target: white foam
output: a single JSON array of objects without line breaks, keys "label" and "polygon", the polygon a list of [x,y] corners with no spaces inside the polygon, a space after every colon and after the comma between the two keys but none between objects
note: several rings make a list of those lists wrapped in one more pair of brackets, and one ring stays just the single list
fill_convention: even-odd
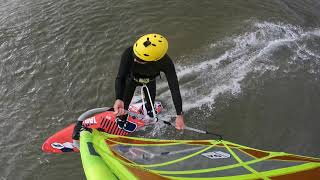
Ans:
[{"label": "white foam", "polygon": [[[277,50],[284,46],[294,46],[311,56],[319,58],[319,55],[303,46],[297,46],[298,42],[311,36],[320,36],[320,30],[316,29],[311,31],[304,32],[300,27],[278,23],[262,22],[252,24],[253,28],[252,32],[247,32],[238,36],[230,37],[216,43],[209,45],[210,48],[225,47],[229,47],[225,52],[216,58],[205,60],[197,64],[186,66],[177,66],[177,74],[180,82],[180,87],[183,100],[184,112],[194,108],[200,108],[205,105],[210,108],[215,103],[215,99],[221,94],[228,93],[235,96],[241,92],[241,82],[251,72],[262,74],[268,71],[276,71],[280,68],[268,58]],[[168,109],[174,114],[174,109],[172,104],[170,91],[168,89],[159,95],[159,99],[167,101],[169,105]],[[162,82],[157,88],[163,88],[168,85]],[[193,62],[199,62],[198,59]]]}]

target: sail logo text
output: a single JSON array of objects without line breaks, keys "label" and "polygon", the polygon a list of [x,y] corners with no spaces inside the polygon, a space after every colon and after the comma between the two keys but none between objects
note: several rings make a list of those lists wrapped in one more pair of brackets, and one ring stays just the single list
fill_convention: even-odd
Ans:
[{"label": "sail logo text", "polygon": [[201,155],[206,157],[210,159],[221,159],[230,158],[231,155],[227,153],[220,151],[211,151],[213,152],[202,153]]}]

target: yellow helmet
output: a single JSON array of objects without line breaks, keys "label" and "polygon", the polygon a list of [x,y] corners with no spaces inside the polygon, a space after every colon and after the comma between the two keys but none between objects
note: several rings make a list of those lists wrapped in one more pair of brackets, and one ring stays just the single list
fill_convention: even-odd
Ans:
[{"label": "yellow helmet", "polygon": [[144,61],[156,61],[162,58],[166,53],[168,49],[168,42],[166,39],[166,38],[159,34],[148,34],[139,38],[135,43],[133,47],[134,54],[140,59]]}]

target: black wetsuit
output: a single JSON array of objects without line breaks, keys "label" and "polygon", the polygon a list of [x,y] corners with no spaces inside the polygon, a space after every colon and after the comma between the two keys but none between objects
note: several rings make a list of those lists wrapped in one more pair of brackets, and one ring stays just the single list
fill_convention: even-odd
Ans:
[{"label": "black wetsuit", "polygon": [[[145,78],[149,79],[149,83],[146,84],[149,90],[151,98],[154,103],[156,92],[156,77],[161,74],[159,72],[164,72],[166,76],[172,96],[177,115],[182,115],[182,101],[178,81],[174,65],[171,59],[167,54],[161,59],[157,61],[152,62],[148,62],[144,64],[141,64],[134,61],[133,48],[129,47],[123,52],[117,77],[116,78],[115,83],[116,99],[124,100],[124,108],[128,109],[130,103],[133,96],[135,90],[137,86],[142,86],[142,83],[137,81],[142,78],[145,79]],[[150,105],[149,98],[147,98],[147,108],[150,112]],[[145,97],[148,97],[145,90],[144,88]]]}]

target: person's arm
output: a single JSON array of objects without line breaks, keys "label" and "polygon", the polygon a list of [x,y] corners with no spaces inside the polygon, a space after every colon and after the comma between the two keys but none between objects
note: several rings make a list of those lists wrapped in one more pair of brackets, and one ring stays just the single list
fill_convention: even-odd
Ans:
[{"label": "person's arm", "polygon": [[125,86],[126,84],[126,80],[130,73],[130,71],[132,64],[132,47],[130,47],[125,50],[122,55],[120,64],[117,76],[115,82],[115,86],[116,100],[113,107],[115,112],[113,112],[119,116],[125,114],[124,109],[124,102],[123,102]]},{"label": "person's arm", "polygon": [[177,75],[175,69],[175,67],[172,61],[168,55],[165,55],[164,63],[162,71],[165,73],[172,96],[177,115],[176,120],[176,128],[179,129],[184,129],[184,120],[182,108],[182,100],[179,85]]},{"label": "person's arm", "polygon": [[176,111],[177,115],[182,115],[182,100],[181,96],[180,91],[178,80],[176,72],[175,67],[171,59],[168,55],[165,55],[164,60],[165,61],[162,67],[162,71],[165,73],[168,83],[170,91],[171,91],[172,97]]},{"label": "person's arm", "polygon": [[125,50],[122,55],[121,60],[119,67],[118,73],[115,82],[115,87],[116,99],[123,100],[125,86],[126,80],[129,75],[130,71],[130,68],[132,64],[131,58],[132,56],[132,47],[130,47]]}]

